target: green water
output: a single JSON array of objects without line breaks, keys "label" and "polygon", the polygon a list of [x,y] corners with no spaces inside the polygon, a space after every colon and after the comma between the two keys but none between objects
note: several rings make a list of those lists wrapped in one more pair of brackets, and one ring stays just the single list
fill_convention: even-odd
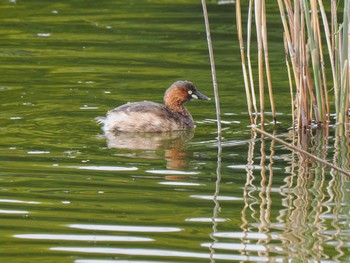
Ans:
[{"label": "green water", "polygon": [[[266,138],[262,138],[249,129],[235,26],[235,5],[218,5],[213,0],[208,4],[219,84],[224,137],[221,146],[217,143],[215,101],[194,101],[186,104],[197,124],[196,132],[159,135],[118,135],[106,138],[93,119],[128,101],[149,100],[161,102],[164,91],[173,82],[179,79],[192,80],[203,94],[213,97],[209,60],[200,1],[40,1],[1,1],[0,15],[0,137],[0,262],[72,262],[76,263],[213,262],[247,261],[256,262],[346,262],[349,258],[349,180],[344,176],[315,162],[305,159]],[[271,40],[270,56],[277,99],[278,125],[274,134],[290,142],[292,135],[288,130],[291,125],[288,84],[280,39],[282,34],[277,11],[271,17],[269,36]],[[328,130],[312,131],[312,135],[303,137],[302,144],[316,155],[348,169],[348,137],[334,137],[335,126]],[[266,130],[273,132],[272,125],[268,125]]]}]

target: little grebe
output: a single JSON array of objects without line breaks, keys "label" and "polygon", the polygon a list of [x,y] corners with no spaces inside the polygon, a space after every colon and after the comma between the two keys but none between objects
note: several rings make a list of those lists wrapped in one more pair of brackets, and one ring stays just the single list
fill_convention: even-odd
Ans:
[{"label": "little grebe", "polygon": [[104,118],[99,118],[98,121],[104,125],[102,129],[106,132],[163,132],[181,130],[191,130],[195,127],[193,119],[190,113],[184,106],[184,104],[193,98],[196,99],[209,100],[211,99],[198,91],[193,83],[186,81],[175,81],[166,91],[164,97],[164,105],[157,103],[148,101],[127,103],[112,110],[107,112],[107,116]]}]

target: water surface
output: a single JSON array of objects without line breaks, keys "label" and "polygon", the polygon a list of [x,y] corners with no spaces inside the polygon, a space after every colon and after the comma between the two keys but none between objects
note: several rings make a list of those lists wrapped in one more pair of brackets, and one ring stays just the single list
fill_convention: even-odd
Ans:
[{"label": "water surface", "polygon": [[[192,80],[203,94],[213,97],[209,60],[200,2],[186,1],[103,1],[5,1],[1,4],[0,95],[1,114],[0,173],[0,192],[1,262],[72,262],[76,263],[147,262],[283,262],[292,261],[346,262],[349,258],[349,180],[344,176],[311,160],[305,158],[251,131],[247,117],[239,53],[235,32],[234,5],[217,5],[215,1],[208,3],[218,75],[222,113],[223,137],[221,145],[217,140],[215,107],[213,101],[193,101],[187,105],[198,125],[195,131],[150,135],[113,135],[105,137],[94,118],[127,101],[150,100],[161,102],[164,91],[174,80],[183,79]],[[288,84],[284,69],[283,48],[280,44],[281,32],[278,17],[271,16],[271,58],[277,92],[278,126],[267,125],[266,129],[283,139],[295,143],[321,157],[346,169],[349,165],[349,138],[334,135],[336,126],[314,131],[299,138],[287,129],[291,126]]]}]

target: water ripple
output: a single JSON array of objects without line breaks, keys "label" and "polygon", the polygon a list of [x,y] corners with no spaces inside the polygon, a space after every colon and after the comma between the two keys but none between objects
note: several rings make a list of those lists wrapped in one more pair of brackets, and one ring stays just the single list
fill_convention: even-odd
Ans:
[{"label": "water ripple", "polygon": [[204,218],[186,218],[185,221],[188,222],[214,222],[218,223],[219,222],[223,222],[230,221],[230,219],[220,218],[209,218],[211,217],[206,218],[202,217]]},{"label": "water ripple", "polygon": [[[89,253],[112,254],[124,255],[147,256],[172,257],[185,258],[209,259],[234,260],[249,260],[263,262],[268,262],[269,258],[262,256],[248,256],[240,255],[224,254],[214,253],[216,254],[190,252],[182,251],[169,250],[151,249],[123,248],[115,248],[93,247],[51,247],[50,250],[55,251],[73,252],[84,253]],[[281,260],[275,259],[277,263],[278,262],[282,262]]]},{"label": "water ripple", "polygon": [[[266,240],[272,236],[264,233],[256,233],[246,232],[248,233],[240,232],[218,232],[214,234],[215,237],[228,238],[238,238],[251,239]],[[277,240],[277,237],[276,238]]]},{"label": "water ripple", "polygon": [[28,211],[14,210],[8,210],[0,209],[0,214],[26,214],[30,213]]},{"label": "water ripple", "polygon": [[89,230],[113,231],[132,232],[149,232],[153,233],[158,232],[178,232],[183,230],[181,228],[173,227],[161,227],[155,226],[157,227],[149,226],[136,226],[116,225],[103,225],[83,224],[71,224],[67,227]]},{"label": "water ripple", "polygon": [[35,150],[31,151],[28,151],[27,154],[39,154],[37,155],[42,154],[48,154],[51,152],[49,151],[44,151]]},{"label": "water ripple", "polygon": [[202,243],[201,246],[206,247],[210,247],[216,249],[232,250],[247,251],[266,252],[268,248],[262,245],[250,244],[234,243],[230,243],[218,242],[216,243]]},{"label": "water ripple", "polygon": [[159,182],[159,184],[164,185],[182,186],[203,186],[203,184],[196,183],[186,182]]},{"label": "water ripple", "polygon": [[170,170],[146,170],[146,172],[156,174],[163,174],[170,175],[168,174],[175,175],[194,175],[199,174],[199,172],[191,171],[193,172],[187,171]]},{"label": "water ripple", "polygon": [[73,168],[87,170],[107,171],[135,171],[139,169],[136,167],[130,167],[112,166],[79,166],[73,167],[75,166],[71,166],[67,168]]},{"label": "water ripple", "polygon": [[[154,261],[150,261],[128,260],[109,260],[91,259],[79,259],[73,262],[78,263],[154,263]],[[165,262],[166,261],[157,261],[157,263],[170,263],[169,261]]]},{"label": "water ripple", "polygon": [[[215,196],[215,199],[221,201],[239,201],[244,199],[239,197],[225,196]],[[214,200],[214,196],[208,195],[191,195],[190,197],[192,198],[206,200]]]},{"label": "water ripple", "polygon": [[31,204],[40,204],[40,202],[32,201],[24,201],[20,200],[4,199],[0,199],[0,203],[16,203]]},{"label": "water ripple", "polygon": [[12,235],[16,238],[27,239],[48,240],[59,240],[80,241],[88,241],[93,242],[106,241],[129,242],[145,242],[154,241],[154,239],[141,237],[119,236],[96,235],[83,235],[61,234],[15,234],[17,235]]}]

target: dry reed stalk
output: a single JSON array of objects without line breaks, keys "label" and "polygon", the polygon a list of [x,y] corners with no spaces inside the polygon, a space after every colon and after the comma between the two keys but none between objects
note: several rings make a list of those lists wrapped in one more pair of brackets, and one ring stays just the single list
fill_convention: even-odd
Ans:
[{"label": "dry reed stalk", "polygon": [[251,30],[252,18],[253,0],[250,0],[249,5],[248,11],[247,26],[247,52],[248,68],[250,84],[252,99],[252,103],[255,111],[256,117],[258,114],[257,106],[256,102],[255,91],[254,85],[252,68],[251,63],[251,58],[250,54],[251,54],[250,50],[251,38]]},{"label": "dry reed stalk", "polygon": [[[291,61],[296,88],[296,105],[300,105],[301,101],[301,88],[302,80],[300,77],[300,71],[301,69],[299,65],[299,57],[297,57],[293,43],[293,39],[297,44],[297,51],[299,51],[298,46],[299,48],[299,40],[298,40],[300,32],[298,32],[298,28],[295,26],[298,26],[299,19],[292,20],[293,14],[292,16],[290,1],[286,1],[286,7],[289,12],[289,21],[294,21],[293,25],[293,31],[290,32],[285,12],[284,5],[282,0],[277,0],[280,12],[280,14],[284,31],[285,40],[288,48],[287,49],[288,54]],[[301,117],[302,113],[300,107],[297,107],[296,118],[297,123],[297,127],[301,128]],[[295,33],[292,40],[291,32]],[[299,0],[295,0],[296,3]],[[290,99],[293,100],[293,98]]]},{"label": "dry reed stalk", "polygon": [[275,136],[264,131],[254,126],[253,125],[252,129],[258,132],[263,135],[268,137],[274,140],[290,149],[294,150],[315,160],[320,163],[329,167],[345,175],[350,177],[350,172],[339,167],[335,165],[308,152],[307,151],[292,145],[280,139]]},{"label": "dry reed stalk", "polygon": [[274,100],[273,92],[272,87],[271,76],[269,62],[268,44],[267,37],[266,15],[266,13],[265,1],[261,2],[262,6],[262,11],[261,9],[262,15],[262,41],[264,50],[265,64],[267,81],[269,94],[271,110],[273,118],[273,122],[276,123],[276,116]]},{"label": "dry reed stalk", "polygon": [[346,60],[345,63],[343,65],[343,69],[341,77],[341,83],[342,81],[341,89],[341,93],[340,97],[343,98],[345,98],[340,101],[340,111],[338,114],[338,120],[337,118],[338,123],[343,124],[346,122],[346,117],[345,113],[346,113],[348,108],[347,108],[349,93],[349,77],[348,64]]},{"label": "dry reed stalk", "polygon": [[319,12],[317,8],[317,0],[314,0],[312,3],[314,7],[315,11],[314,19],[315,27],[315,34],[317,37],[316,41],[318,45],[319,54],[320,74],[321,74],[320,79],[320,91],[322,95],[321,97],[322,113],[323,111],[322,121],[328,121],[330,116],[330,111],[328,95],[326,76],[325,67],[325,63],[323,53],[323,47],[322,43],[320,25],[318,17]]},{"label": "dry reed stalk", "polygon": [[258,50],[258,69],[259,85],[260,107],[260,112],[261,124],[263,128],[264,126],[265,121],[264,118],[264,87],[263,66],[263,54],[262,33],[262,29],[261,31],[262,23],[262,8],[261,1],[255,1],[255,20],[257,36]]},{"label": "dry reed stalk", "polygon": [[[350,96],[349,77],[350,73],[349,69],[350,53],[350,49],[349,44],[350,40],[349,33],[350,29],[349,20],[350,11],[349,0],[344,0],[343,19],[343,23],[338,27],[337,14],[337,5],[336,1],[331,1],[331,22],[332,20],[331,29],[332,33],[331,36],[326,38],[332,66],[332,70],[334,90],[334,95],[336,114],[337,123],[347,123],[349,120],[349,106]],[[327,19],[322,5],[321,11],[323,20],[325,25]],[[329,28],[327,24],[325,27],[326,37],[329,33]],[[323,4],[319,0],[320,6]]]},{"label": "dry reed stalk", "polygon": [[287,21],[282,0],[277,0],[279,9],[280,9],[280,13],[285,36],[288,48],[289,55],[292,65],[294,75],[295,83],[296,87],[297,85],[297,90],[299,90],[300,84],[299,76],[298,71],[299,73],[299,68],[297,65],[297,60],[293,45],[292,38],[289,30]]},{"label": "dry reed stalk", "polygon": [[[285,0],[286,9],[288,10],[288,14],[290,14],[290,25],[293,38],[291,39],[293,48],[294,53],[295,57],[295,64],[292,60],[293,71],[295,79],[296,87],[296,93],[295,95],[297,99],[295,106],[297,110],[295,117],[297,120],[297,124],[296,126],[299,130],[302,126],[302,109],[301,105],[302,83],[303,78],[302,77],[302,70],[300,65],[301,63],[300,58],[301,50],[300,45],[301,41],[300,32],[300,16],[299,7],[300,5],[299,0],[294,0],[294,12],[290,3]],[[296,123],[296,122],[293,122],[294,128]],[[293,99],[291,96],[291,102]]]},{"label": "dry reed stalk", "polygon": [[[308,43],[310,46],[310,53],[312,64],[312,68],[314,83],[314,89],[309,89],[313,94],[315,89],[316,97],[316,103],[312,103],[314,104],[315,115],[317,123],[320,123],[322,119],[324,119],[323,113],[322,108],[323,110],[322,101],[322,92],[320,82],[320,76],[319,55],[319,51],[316,42],[318,38],[315,35],[315,21],[317,14],[317,10],[315,9],[315,5],[310,5],[312,6],[311,13],[311,17],[309,11],[310,9],[309,4],[309,0],[303,0],[303,8],[306,25],[308,39]],[[315,0],[310,1],[313,3]]]},{"label": "dry reed stalk", "polygon": [[[347,122],[349,125],[350,120],[350,17],[350,5],[347,0],[347,16],[346,14],[347,20],[347,25],[348,23],[347,32],[347,43],[348,51],[347,49],[348,54],[347,61],[347,85],[346,83],[347,90],[345,90],[345,94],[347,95],[347,100],[345,100],[345,113],[346,117],[345,118],[345,122]],[[349,126],[348,124],[348,128],[347,132],[349,133],[350,136],[350,124]],[[344,7],[344,11],[346,11],[345,9]]]},{"label": "dry reed stalk", "polygon": [[209,22],[207,9],[206,6],[206,1],[202,0],[202,5],[205,23],[207,39],[209,53],[211,69],[212,77],[214,92],[215,102],[216,106],[217,124],[218,140],[219,138],[220,141],[222,132],[221,125],[220,103],[219,100],[218,87],[216,77],[216,73],[215,64],[212,45],[211,38]]},{"label": "dry reed stalk", "polygon": [[295,123],[295,106],[294,97],[293,86],[291,74],[290,65],[288,61],[288,50],[287,43],[285,35],[284,34],[284,39],[285,57],[285,61],[287,69],[289,84],[290,89],[291,103],[292,120],[293,126]]},{"label": "dry reed stalk", "polygon": [[337,121],[342,124],[346,122],[346,118],[349,109],[347,105],[350,98],[349,77],[349,60],[350,54],[349,54],[350,30],[349,19],[350,11],[349,0],[344,1],[343,21],[343,25],[342,32],[343,30],[342,39],[342,54],[340,62],[341,62],[340,69],[341,67],[341,77],[340,102],[339,100],[340,106],[340,110],[337,117],[338,117]]},{"label": "dry reed stalk", "polygon": [[[327,47],[330,59],[331,69],[333,80],[335,80],[336,79],[334,61],[332,49],[330,32],[329,30],[329,26],[324,8],[322,0],[318,0],[318,2],[323,23],[324,33],[325,31],[325,37],[327,45]],[[324,59],[322,54],[322,64],[323,72],[322,70],[323,80],[324,92],[325,96],[327,111],[327,119],[329,122],[330,116],[330,107],[326,81],[325,68],[325,64]],[[319,50],[322,50],[321,46]],[[321,43],[321,40],[318,41]],[[318,34],[321,35],[321,33]],[[336,84],[336,82],[333,83]]]},{"label": "dry reed stalk", "polygon": [[[293,9],[291,8],[291,4],[289,0],[284,0],[286,7],[286,9],[288,16],[289,23],[290,27],[290,31],[293,32],[294,32],[294,22],[295,22]],[[294,41],[293,37],[294,37],[292,34],[292,41]],[[295,3],[299,1],[297,0],[293,1],[295,2]]]},{"label": "dry reed stalk", "polygon": [[[291,10],[292,11],[288,11],[293,14],[293,20],[290,24],[290,28],[291,27],[293,26],[293,30],[290,31],[293,32],[294,39],[292,39],[293,43],[294,50],[296,58],[296,60],[298,63],[298,65],[293,69],[298,71],[296,73],[299,77],[300,75],[300,28],[300,23],[301,25],[300,18],[300,5],[299,0],[295,0],[294,5],[294,12]],[[286,8],[290,9],[292,9],[291,5],[290,5]]]},{"label": "dry reed stalk", "polygon": [[336,0],[331,0],[331,30],[332,42],[333,58],[335,55],[335,33],[337,27],[338,29],[337,16],[337,5]]},{"label": "dry reed stalk", "polygon": [[240,50],[242,65],[243,74],[245,87],[247,104],[248,108],[248,112],[251,122],[251,124],[255,124],[254,119],[252,112],[252,96],[251,96],[249,84],[247,72],[245,60],[244,47],[242,30],[241,9],[240,0],[236,0],[236,19],[238,35]]},{"label": "dry reed stalk", "polygon": [[331,0],[331,36],[332,50],[333,62],[335,66],[334,71],[335,71],[335,75],[333,79],[334,83],[335,83],[334,88],[334,92],[335,108],[337,113],[338,111],[338,101],[339,87],[340,83],[337,81],[339,80],[338,75],[339,70],[338,65],[338,55],[337,57],[338,49],[338,39],[337,41],[338,34],[336,31],[338,30],[337,11],[337,5],[336,0]]},{"label": "dry reed stalk", "polygon": [[298,116],[299,120],[299,124],[298,128],[300,129],[307,126],[309,121],[308,106],[308,102],[307,104],[308,99],[306,87],[307,87],[307,81],[306,77],[307,73],[307,66],[308,68],[306,57],[306,53],[307,53],[305,45],[304,22],[303,16],[303,12],[300,12],[301,23],[300,24],[300,29],[299,45],[300,47],[298,57],[298,64],[300,68],[299,76],[300,82],[300,91],[299,89],[300,103],[299,102],[298,106],[300,109],[300,116]]},{"label": "dry reed stalk", "polygon": [[348,36],[349,32],[348,31],[349,27],[348,22],[349,20],[348,15],[350,11],[349,10],[350,6],[349,5],[349,1],[347,0],[344,1],[343,20],[343,42],[342,46],[343,48],[342,65],[344,65],[348,59]]},{"label": "dry reed stalk", "polygon": [[[293,116],[293,122],[300,129],[310,128],[313,118],[320,125],[328,121],[330,117],[330,106],[328,92],[324,52],[324,47],[328,50],[333,82],[337,123],[345,123],[349,122],[350,100],[350,24],[349,20],[350,14],[349,0],[344,0],[343,23],[338,27],[337,8],[337,0],[331,0],[331,24],[329,28],[325,10],[321,0],[277,0],[284,31],[284,44],[286,52],[286,63],[290,85],[296,85],[294,101],[293,89],[291,87],[291,100]],[[268,58],[265,1],[255,1],[255,22],[258,46],[258,67],[261,123],[264,124],[264,101],[263,56],[262,52],[264,52],[266,76],[270,96],[272,92]],[[248,61],[249,76],[251,77],[250,56],[249,50]],[[325,33],[326,47],[321,43],[324,39],[320,32]],[[252,0],[249,1],[249,19],[251,15]],[[248,38],[250,41],[250,26],[248,22]],[[323,30],[321,30],[320,18],[323,23]],[[294,82],[291,80],[293,71]],[[275,108],[272,102],[271,107]],[[250,79],[252,84],[252,77]]]},{"label": "dry reed stalk", "polygon": [[[349,44],[348,29],[346,25],[350,27],[348,18],[350,15],[348,0],[344,0],[344,10],[343,25],[338,27],[336,14],[337,10],[336,0],[331,0],[331,13],[332,15],[331,34],[322,0],[294,0],[294,9],[292,9],[291,0],[278,0],[281,18],[285,34],[285,42],[287,43],[289,56],[288,57],[291,62],[296,88],[297,102],[297,116],[298,128],[308,128],[313,118],[320,124],[328,120],[330,115],[330,109],[326,78],[325,61],[323,54],[323,49],[320,24],[320,19],[322,18],[325,35],[331,66],[334,88],[335,104],[338,122],[344,122],[350,100],[349,81],[349,53],[343,49],[349,49]],[[286,18],[286,12],[288,15],[288,21]]]}]

